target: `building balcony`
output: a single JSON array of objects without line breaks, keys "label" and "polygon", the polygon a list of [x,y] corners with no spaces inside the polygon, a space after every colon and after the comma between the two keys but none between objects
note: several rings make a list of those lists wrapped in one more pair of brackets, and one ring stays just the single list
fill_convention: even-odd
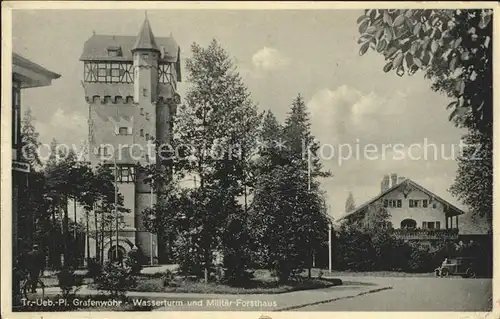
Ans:
[{"label": "building balcony", "polygon": [[394,229],[393,233],[397,238],[411,240],[424,240],[447,239],[457,239],[459,231],[456,227],[453,229]]}]

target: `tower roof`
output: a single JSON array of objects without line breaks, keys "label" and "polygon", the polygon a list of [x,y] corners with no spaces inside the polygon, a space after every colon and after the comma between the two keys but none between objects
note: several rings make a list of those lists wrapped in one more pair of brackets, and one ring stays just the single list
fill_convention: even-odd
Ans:
[{"label": "tower roof", "polygon": [[154,50],[159,51],[148,19],[146,14],[146,16],[144,22],[138,35],[137,36],[134,46],[132,47],[132,51],[143,49],[148,50]]}]

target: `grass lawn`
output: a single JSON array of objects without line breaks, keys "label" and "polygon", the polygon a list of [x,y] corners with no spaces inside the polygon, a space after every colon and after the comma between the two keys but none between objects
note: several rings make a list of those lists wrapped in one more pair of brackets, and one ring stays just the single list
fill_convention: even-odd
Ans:
[{"label": "grass lawn", "polygon": [[279,283],[275,278],[271,276],[269,271],[265,270],[255,270],[254,274],[254,278],[247,283],[242,287],[231,286],[223,283],[210,282],[206,284],[200,281],[186,280],[179,278],[175,281],[175,286],[164,286],[162,278],[155,276],[139,276],[136,287],[129,289],[135,291],[160,292],[193,293],[220,294],[275,294],[301,290],[325,288],[343,284],[341,281],[334,279],[326,279],[314,278],[308,279],[304,275],[298,280],[292,280],[286,283]]},{"label": "grass lawn", "polygon": [[[58,281],[57,277],[53,276],[49,276],[51,277],[44,277],[40,278],[43,282],[45,285],[45,287],[57,287],[58,285]],[[92,282],[92,279],[88,278],[83,278],[83,285],[88,284]]]}]

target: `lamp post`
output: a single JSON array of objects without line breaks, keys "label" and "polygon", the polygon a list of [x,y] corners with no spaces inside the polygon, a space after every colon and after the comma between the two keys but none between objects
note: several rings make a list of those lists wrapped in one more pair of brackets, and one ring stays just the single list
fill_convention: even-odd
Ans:
[{"label": "lamp post", "polygon": [[118,244],[119,236],[118,232],[119,232],[118,211],[118,187],[117,182],[118,170],[116,160],[116,152],[114,152],[114,159],[113,157],[114,163],[115,174],[114,179],[115,201],[114,205],[115,215],[116,238],[115,239],[115,255],[117,259],[118,257]]},{"label": "lamp post", "polygon": [[[154,233],[150,232],[150,265],[152,266],[154,262],[154,255],[153,251],[154,247],[153,238],[153,234]],[[154,204],[153,206],[154,187],[154,182],[153,175],[150,175],[149,178],[151,179],[150,194],[150,207],[152,211]]]},{"label": "lamp post", "polygon": [[332,270],[332,223],[330,222],[328,223],[328,227],[329,245],[328,243],[329,251],[329,271],[331,274]]},{"label": "lamp post", "polygon": [[[310,145],[308,145],[308,150],[307,148],[308,154],[308,159],[307,163],[308,169],[308,193],[310,196],[311,192],[311,154]],[[309,248],[311,256],[308,256],[312,259],[308,261],[313,264],[308,268],[308,278],[311,278],[311,266],[314,267],[314,254],[312,251],[312,247],[310,246]],[[309,239],[311,243],[311,227],[309,230]],[[312,227],[312,225],[309,226]]]}]

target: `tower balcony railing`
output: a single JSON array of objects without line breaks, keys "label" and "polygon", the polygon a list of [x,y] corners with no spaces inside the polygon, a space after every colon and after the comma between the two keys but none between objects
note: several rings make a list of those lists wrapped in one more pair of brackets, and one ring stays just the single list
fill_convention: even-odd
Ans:
[{"label": "tower balcony railing", "polygon": [[392,234],[399,238],[404,239],[454,239],[458,238],[459,231],[456,227],[452,229],[396,229],[392,230]]}]

